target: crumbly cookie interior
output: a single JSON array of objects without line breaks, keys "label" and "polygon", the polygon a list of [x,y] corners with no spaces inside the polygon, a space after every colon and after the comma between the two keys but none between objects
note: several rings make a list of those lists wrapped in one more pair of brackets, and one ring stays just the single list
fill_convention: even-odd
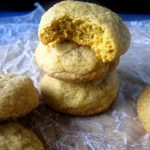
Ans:
[{"label": "crumbly cookie interior", "polygon": [[95,51],[97,56],[101,58],[102,58],[103,61],[110,60],[112,60],[114,54],[112,53],[115,53],[115,48],[111,38],[110,40],[106,31],[105,33],[105,28],[93,23],[93,22],[87,20],[73,19],[72,19],[68,17],[63,17],[53,21],[53,23],[45,28],[43,33],[41,33],[41,39],[44,44],[47,44],[51,42],[62,42],[65,40],[73,41],[74,42],[80,45],[84,45],[89,46]]}]

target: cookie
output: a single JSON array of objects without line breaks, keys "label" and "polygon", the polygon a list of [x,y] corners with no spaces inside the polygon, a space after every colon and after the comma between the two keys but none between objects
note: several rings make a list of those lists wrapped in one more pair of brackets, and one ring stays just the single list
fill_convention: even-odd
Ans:
[{"label": "cookie", "polygon": [[110,10],[101,6],[94,4],[85,2],[75,1],[63,1],[58,3],[49,9],[42,17],[39,27],[38,35],[43,44],[48,45],[52,45],[59,42],[66,40],[72,41],[79,44],[79,45],[83,45],[90,46],[93,51],[95,52],[98,58],[102,59],[103,62],[109,62],[117,58],[124,53],[125,53],[129,46],[130,42],[130,34],[128,29],[125,25],[120,17],[116,14]]},{"label": "cookie", "polygon": [[108,109],[115,100],[117,97],[119,89],[119,80],[116,72],[114,71],[108,75],[103,79],[99,80],[95,80],[87,83],[71,83],[55,79],[50,77],[46,75],[41,79],[41,90],[43,97],[43,98],[48,104],[51,108],[59,112],[66,113],[66,114],[79,115],[83,116],[96,114],[104,111]]},{"label": "cookie", "polygon": [[105,63],[96,57],[95,53],[91,49],[89,46],[79,46],[78,44],[71,42],[63,42],[65,43],[57,44],[52,47],[48,47],[40,43],[36,49],[35,54],[35,60],[38,65],[50,76],[61,80],[73,82],[85,82],[96,79],[101,78],[109,72],[116,68],[119,62],[119,58],[115,60],[112,62],[107,62]]},{"label": "cookie", "polygon": [[3,150],[45,150],[45,149],[42,143],[36,135],[31,131],[27,129],[26,129],[20,125],[16,123],[9,123],[5,124],[1,124],[0,127],[0,149]]},{"label": "cookie", "polygon": [[145,129],[149,134],[150,132],[150,86],[146,86],[141,92],[139,97],[137,101],[137,111],[138,117],[140,121],[143,125]]},{"label": "cookie", "polygon": [[0,121],[8,120],[9,119],[23,116],[27,114],[37,107],[39,104],[39,97],[38,93],[33,84],[33,83],[29,77],[25,76],[19,76],[17,75],[0,73],[0,113]]}]

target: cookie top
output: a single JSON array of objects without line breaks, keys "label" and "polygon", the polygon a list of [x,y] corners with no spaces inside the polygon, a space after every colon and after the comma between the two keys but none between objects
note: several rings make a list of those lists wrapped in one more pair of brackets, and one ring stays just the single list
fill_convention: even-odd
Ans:
[{"label": "cookie top", "polygon": [[1,124],[0,127],[0,149],[3,150],[45,150],[43,145],[42,143],[36,135],[31,131],[27,129],[26,129],[20,125],[15,123],[9,123],[5,124]]},{"label": "cookie top", "polygon": [[115,68],[119,62],[119,58],[113,62],[107,63],[103,63],[102,60],[98,59],[95,54],[91,49],[89,46],[81,46],[73,42],[68,41],[63,43],[54,45],[50,47],[46,46],[41,43],[40,42],[37,48],[36,47],[35,56],[35,60],[38,65],[49,75],[59,79],[77,82],[80,81],[86,82],[86,81],[102,77],[103,76],[108,72]]},{"label": "cookie top", "polygon": [[112,61],[121,55],[128,49],[130,41],[130,34],[127,28],[119,16],[110,10],[101,6],[94,4],[85,2],[75,1],[63,1],[56,4],[47,11],[42,17],[39,27],[39,33],[38,31],[39,38],[45,45],[49,45],[66,40],[73,41],[79,45],[83,45],[90,46],[92,50],[96,53],[97,57],[101,59],[104,62]]},{"label": "cookie top", "polygon": [[150,133],[150,86],[146,86],[141,92],[137,101],[137,112],[139,119],[148,133]]},{"label": "cookie top", "polygon": [[114,71],[105,77],[104,79],[91,81],[86,83],[72,83],[59,80],[50,77],[46,75],[42,78],[41,83],[41,91],[44,98],[50,106],[51,108],[60,112],[76,115],[90,115],[101,112],[105,110],[110,106],[117,96],[119,88],[119,80],[116,72]]},{"label": "cookie top", "polygon": [[0,121],[6,120],[12,118],[20,117],[25,115],[25,114],[30,112],[32,110],[39,105],[39,96],[37,91],[33,84],[32,80],[28,77],[26,76],[22,76],[11,74],[7,74],[0,72],[0,112]]}]

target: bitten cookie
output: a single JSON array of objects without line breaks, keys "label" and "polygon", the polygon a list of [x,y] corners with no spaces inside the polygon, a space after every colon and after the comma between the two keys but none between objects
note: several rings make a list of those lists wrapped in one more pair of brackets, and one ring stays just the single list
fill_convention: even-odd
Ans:
[{"label": "bitten cookie", "polygon": [[7,120],[13,118],[24,116],[26,114],[30,112],[39,105],[39,96],[37,91],[34,86],[32,81],[26,76],[19,76],[17,75],[0,73],[0,121]]},{"label": "bitten cookie", "polygon": [[48,47],[40,43],[36,49],[35,54],[35,60],[38,65],[50,76],[61,80],[73,82],[85,82],[96,79],[101,78],[107,74],[109,72],[116,68],[119,62],[119,58],[111,62],[102,62],[102,60],[98,59],[95,54],[91,49],[89,46],[79,46],[78,44],[71,42],[65,42],[61,44],[56,44],[56,45],[52,47]]},{"label": "bitten cookie", "polygon": [[50,77],[46,75],[42,78],[41,83],[41,91],[44,99],[52,109],[56,110],[56,111],[68,114],[85,116],[87,115],[91,115],[102,112],[108,109],[113,102],[114,102],[117,97],[117,96],[119,89],[119,80],[116,72],[113,72],[108,75],[102,80],[97,80],[86,83],[71,83],[55,79]]},{"label": "bitten cookie", "polygon": [[139,120],[140,120],[144,127],[147,132],[150,133],[150,86],[146,86],[141,92],[139,97],[137,101],[137,112]]},{"label": "bitten cookie", "polygon": [[42,143],[36,135],[31,131],[27,129],[26,129],[20,125],[15,123],[9,123],[5,124],[1,124],[0,127],[0,149],[3,150],[45,150],[45,149]]},{"label": "bitten cookie", "polygon": [[42,17],[39,27],[39,33],[38,31],[39,38],[45,45],[49,45],[66,40],[73,41],[79,45],[83,45],[90,46],[92,51],[93,49],[97,56],[102,59],[103,62],[108,62],[113,60],[117,58],[124,53],[128,49],[130,41],[130,35],[129,31],[119,16],[110,10],[101,6],[94,4],[85,2],[75,1],[63,1],[58,3],[48,10]]}]

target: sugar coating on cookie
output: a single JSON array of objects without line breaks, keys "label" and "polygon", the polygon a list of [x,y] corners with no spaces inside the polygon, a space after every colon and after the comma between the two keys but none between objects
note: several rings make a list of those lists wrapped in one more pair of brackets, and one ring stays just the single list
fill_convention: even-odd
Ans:
[{"label": "sugar coating on cookie", "polygon": [[[81,74],[85,74],[97,69],[98,65],[102,66],[103,65],[102,61],[98,60],[98,59],[93,51],[92,52],[89,46],[81,46],[73,42],[65,42],[61,44],[56,44],[56,45],[52,47],[48,47],[39,42],[39,44],[37,48],[37,51],[40,51],[37,57],[39,57],[41,56],[42,58],[37,61],[49,61],[49,65],[46,66],[53,69],[51,70],[56,70],[56,72],[59,72],[59,69],[62,73],[64,71],[72,73]],[[45,58],[44,56],[42,57],[44,54],[45,51]],[[48,58],[46,60],[46,56],[50,58]]]},{"label": "sugar coating on cookie", "polygon": [[41,43],[37,46],[35,53],[35,60],[38,65],[49,75],[55,78],[60,79],[67,81],[78,82],[85,82],[102,77],[107,73],[112,70],[117,66],[119,62],[119,58],[115,60],[112,62],[107,62],[105,63],[101,60],[97,58],[95,53],[91,49],[89,46],[81,46],[73,42],[65,42],[60,44],[56,44],[50,47],[46,46]]},{"label": "sugar coating on cookie", "polygon": [[36,135],[31,131],[16,123],[8,123],[6,124],[1,124],[0,127],[0,149],[3,150],[45,150],[45,149],[42,143]]},{"label": "sugar coating on cookie", "polygon": [[42,17],[39,27],[39,33],[38,31],[39,39],[46,45],[48,45],[66,40],[74,41],[80,45],[84,45],[89,46],[95,51],[97,56],[102,59],[103,62],[111,61],[123,54],[128,48],[130,43],[130,35],[129,31],[119,16],[110,10],[101,6],[94,4],[85,2],[75,1],[64,1],[56,4],[47,11]]},{"label": "sugar coating on cookie", "polygon": [[137,101],[137,111],[138,117],[140,121],[143,125],[145,129],[149,134],[150,132],[150,86],[146,86],[141,92]]},{"label": "sugar coating on cookie", "polygon": [[41,91],[44,99],[52,109],[56,110],[56,111],[68,114],[85,116],[86,115],[92,115],[97,113],[102,112],[109,108],[110,106],[115,100],[117,96],[119,89],[119,80],[116,72],[113,72],[108,75],[102,80],[96,80],[86,83],[71,83],[55,79],[50,77],[46,75],[42,78],[41,83]]},{"label": "sugar coating on cookie", "polygon": [[32,80],[28,77],[26,76],[22,76],[10,74],[1,73],[0,71],[0,111],[0,121],[7,120],[9,119],[23,116],[31,111],[39,105],[39,96],[37,91],[33,84]]}]

